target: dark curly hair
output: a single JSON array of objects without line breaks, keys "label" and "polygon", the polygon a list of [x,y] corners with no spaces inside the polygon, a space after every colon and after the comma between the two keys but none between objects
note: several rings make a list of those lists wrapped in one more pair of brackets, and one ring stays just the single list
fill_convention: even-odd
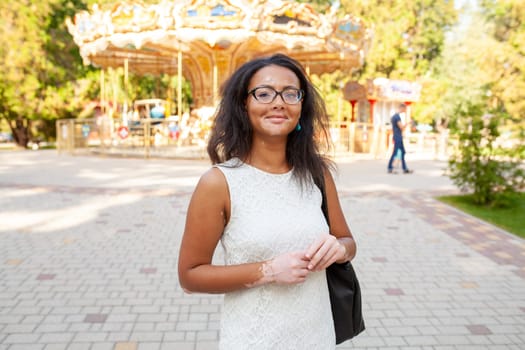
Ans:
[{"label": "dark curly hair", "polygon": [[215,118],[207,148],[209,156],[213,164],[221,163],[235,157],[243,161],[248,157],[252,146],[252,127],[245,106],[245,102],[248,97],[248,87],[251,79],[256,72],[267,66],[274,65],[286,68],[292,71],[299,80],[301,89],[305,92],[303,96],[300,120],[301,131],[294,130],[288,136],[286,151],[286,157],[293,170],[293,175],[303,184],[308,183],[311,178],[319,185],[325,171],[333,167],[333,163],[320,153],[321,143],[328,150],[331,144],[327,130],[328,120],[325,104],[319,93],[309,79],[299,62],[283,54],[277,54],[267,57],[257,58],[246,63],[236,70],[221,88],[221,101]]}]

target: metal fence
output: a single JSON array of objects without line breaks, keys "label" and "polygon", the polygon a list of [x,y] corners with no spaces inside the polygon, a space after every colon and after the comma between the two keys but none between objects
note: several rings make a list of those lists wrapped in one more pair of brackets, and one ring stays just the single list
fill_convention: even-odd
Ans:
[{"label": "metal fence", "polygon": [[97,119],[63,119],[57,121],[57,149],[59,153],[80,154],[90,153],[108,155],[135,156],[147,158],[154,157],[199,158],[205,158],[206,131],[194,126],[180,129],[176,121],[163,119],[143,119],[139,121],[125,124],[120,121],[107,118],[99,118]]},{"label": "metal fence", "polygon": [[[177,121],[166,119],[145,119],[125,124],[122,121],[108,118],[98,118],[96,119],[63,119],[57,121],[57,148],[59,153],[78,154],[93,154],[127,156],[150,158],[155,157],[182,158],[207,158],[206,149],[208,130],[204,127],[197,125],[180,128]],[[381,159],[390,156],[392,144],[391,129],[386,126],[376,126],[366,123],[358,123],[344,122],[330,124],[330,132],[334,146],[332,156],[361,153]],[[407,152],[424,154],[428,157],[435,158],[446,158],[454,144],[446,135],[429,133],[413,133],[405,136]]]},{"label": "metal fence", "polygon": [[[380,159],[389,157],[392,152],[393,144],[391,127],[386,125],[375,125],[368,123],[357,123],[345,122],[343,123],[332,123],[330,128],[332,139],[334,143],[335,153],[340,154],[348,153],[352,154],[359,153],[369,154],[375,158]],[[408,153],[419,154],[431,159],[446,159],[456,146],[457,142],[449,137],[447,133],[438,133],[417,132],[405,134],[405,147]]]}]

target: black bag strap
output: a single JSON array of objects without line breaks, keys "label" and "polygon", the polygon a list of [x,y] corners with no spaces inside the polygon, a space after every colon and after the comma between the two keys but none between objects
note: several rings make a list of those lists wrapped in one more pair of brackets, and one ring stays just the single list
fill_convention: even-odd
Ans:
[{"label": "black bag strap", "polygon": [[325,182],[324,173],[319,177],[314,178],[314,182],[317,186],[321,192],[322,198],[321,208],[327,223],[329,227],[330,225],[327,203],[325,186]]}]

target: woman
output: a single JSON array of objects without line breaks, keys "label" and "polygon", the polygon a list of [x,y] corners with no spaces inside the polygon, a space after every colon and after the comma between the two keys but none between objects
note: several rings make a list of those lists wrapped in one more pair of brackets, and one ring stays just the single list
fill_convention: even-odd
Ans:
[{"label": "woman", "polygon": [[[186,292],[225,293],[221,323],[220,348],[229,350],[244,349],[335,349],[335,338],[325,271],[326,267],[335,262],[341,263],[352,259],[356,252],[356,246],[342,211],[334,182],[329,170],[331,163],[318,153],[318,135],[326,135],[327,116],[323,101],[298,62],[284,55],[256,59],[241,66],[224,85],[220,104],[208,146],[208,152],[214,166],[202,176],[190,201],[179,258],[179,277],[181,285]],[[329,230],[321,209],[322,195],[316,184],[322,183],[324,178],[330,226]],[[219,240],[224,249],[225,265],[212,264],[213,255]]]}]

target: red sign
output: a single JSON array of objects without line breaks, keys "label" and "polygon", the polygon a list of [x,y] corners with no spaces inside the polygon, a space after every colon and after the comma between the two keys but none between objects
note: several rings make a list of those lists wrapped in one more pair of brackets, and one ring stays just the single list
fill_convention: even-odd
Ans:
[{"label": "red sign", "polygon": [[120,126],[117,131],[118,134],[121,139],[126,139],[129,135],[129,131],[128,127],[124,126]]}]

